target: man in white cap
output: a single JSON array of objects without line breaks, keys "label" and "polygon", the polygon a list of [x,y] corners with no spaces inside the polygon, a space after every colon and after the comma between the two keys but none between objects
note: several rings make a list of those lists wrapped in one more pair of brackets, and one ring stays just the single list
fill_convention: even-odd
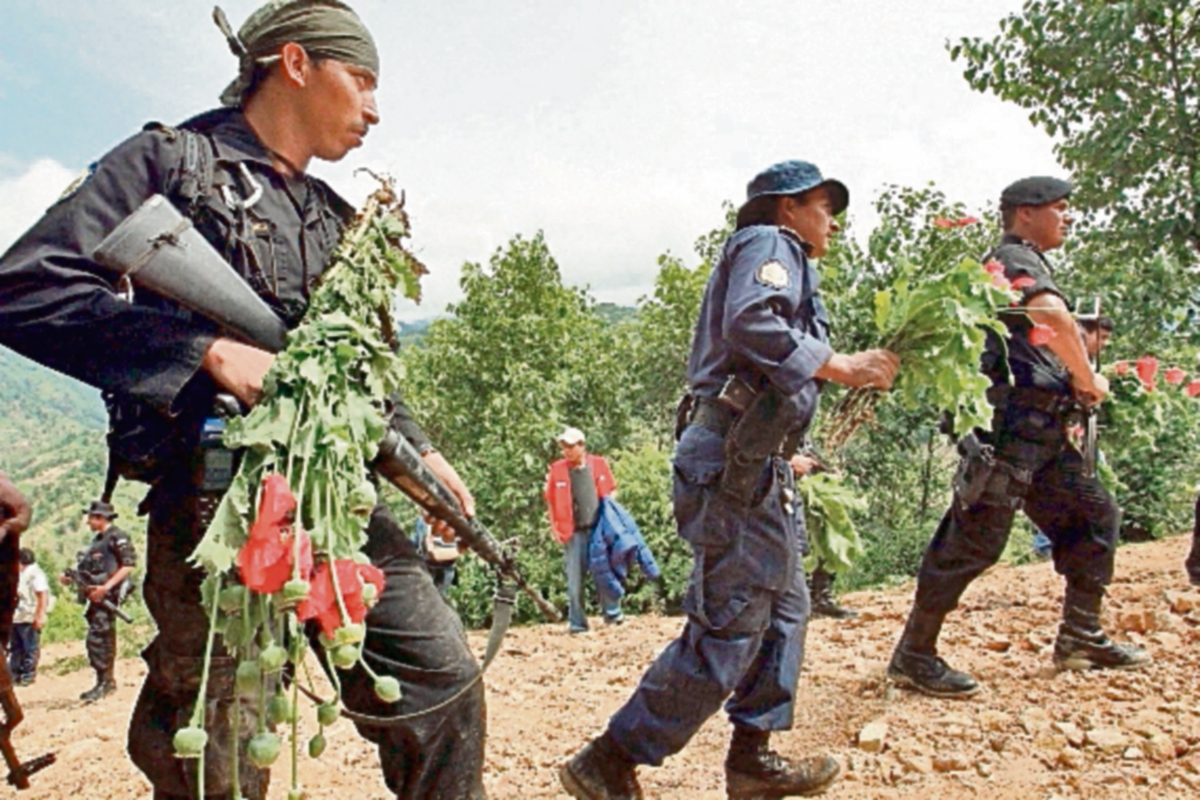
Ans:
[{"label": "man in white cap", "polygon": [[[568,588],[568,610],[569,632],[575,634],[587,631],[588,627],[583,592],[583,583],[588,563],[588,542],[597,518],[601,499],[610,495],[617,487],[607,461],[603,457],[586,453],[586,436],[578,428],[568,427],[558,436],[557,441],[563,457],[551,464],[544,492],[549,511],[553,536],[566,547],[564,557]],[[623,620],[618,598],[611,597],[598,586],[604,619],[607,624],[620,624]]]}]

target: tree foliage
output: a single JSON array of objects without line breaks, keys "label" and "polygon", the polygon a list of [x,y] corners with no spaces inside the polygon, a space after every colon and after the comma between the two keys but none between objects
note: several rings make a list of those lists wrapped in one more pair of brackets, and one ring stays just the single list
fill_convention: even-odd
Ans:
[{"label": "tree foliage", "polygon": [[991,39],[965,38],[950,47],[951,56],[966,63],[964,75],[975,90],[992,92],[1029,110],[1032,122],[1058,138],[1056,153],[1074,177],[1078,189],[1072,198],[1136,253],[1155,250],[1162,244],[1193,265],[1200,247],[1200,11],[1192,0],[1027,0],[1021,11],[1000,21],[1000,33]]}]

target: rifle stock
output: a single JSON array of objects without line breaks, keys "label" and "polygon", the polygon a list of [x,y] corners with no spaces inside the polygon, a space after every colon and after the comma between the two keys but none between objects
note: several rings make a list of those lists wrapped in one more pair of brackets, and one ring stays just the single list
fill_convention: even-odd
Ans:
[{"label": "rifle stock", "polygon": [[[286,330],[282,321],[216,251],[166,199],[156,194],[122,223],[97,247],[94,256],[98,262],[116,271],[125,280],[172,299],[184,307],[217,322],[253,345],[275,354],[285,347]],[[560,618],[556,610],[528,586],[520,574],[513,559],[482,524],[463,515],[454,496],[426,466],[408,442],[393,434],[380,445],[381,457],[375,460],[376,469],[430,514],[446,522],[475,553],[496,569],[500,577],[521,587],[546,617],[557,622]],[[388,458],[382,458],[386,446]]]}]

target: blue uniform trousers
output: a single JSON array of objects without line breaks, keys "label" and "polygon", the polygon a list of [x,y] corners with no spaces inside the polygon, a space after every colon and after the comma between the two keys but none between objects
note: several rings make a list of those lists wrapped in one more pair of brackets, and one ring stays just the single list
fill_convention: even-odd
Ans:
[{"label": "blue uniform trousers", "polygon": [[792,511],[793,493],[790,469],[778,458],[764,473],[754,505],[748,509],[731,507],[715,486],[722,464],[722,442],[715,434],[693,426],[684,433],[675,460],[675,511],[680,534],[692,544],[695,562],[684,604],[689,618],[682,632],[649,668],[632,697],[609,721],[609,734],[636,763],[656,765],[683,748],[704,722],[724,705],[735,725],[762,731],[790,729],[809,613],[809,598],[799,554],[799,527]]}]

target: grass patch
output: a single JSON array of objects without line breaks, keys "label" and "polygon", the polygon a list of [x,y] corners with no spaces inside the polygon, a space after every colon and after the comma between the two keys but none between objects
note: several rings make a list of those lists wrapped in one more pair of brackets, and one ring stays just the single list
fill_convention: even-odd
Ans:
[{"label": "grass patch", "polygon": [[63,676],[88,668],[90,664],[86,655],[78,654],[59,658],[47,667],[43,669],[47,672],[56,676]]}]

